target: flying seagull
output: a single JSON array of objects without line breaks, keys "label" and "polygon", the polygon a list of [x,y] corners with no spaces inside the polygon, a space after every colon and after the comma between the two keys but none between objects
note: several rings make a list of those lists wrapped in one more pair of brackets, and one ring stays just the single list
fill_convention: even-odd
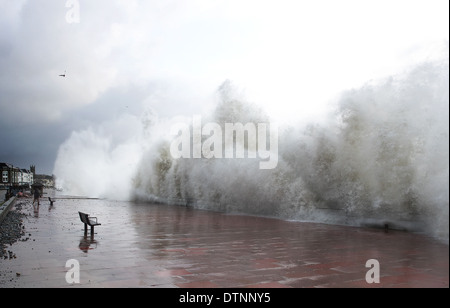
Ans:
[{"label": "flying seagull", "polygon": [[66,72],[65,70],[64,74],[60,74],[59,77],[66,77]]}]

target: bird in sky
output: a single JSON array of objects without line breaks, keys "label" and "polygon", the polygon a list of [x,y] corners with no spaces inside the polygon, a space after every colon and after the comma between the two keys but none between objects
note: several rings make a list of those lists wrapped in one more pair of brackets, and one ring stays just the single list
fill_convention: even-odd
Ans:
[{"label": "bird in sky", "polygon": [[60,74],[59,77],[66,77],[66,69],[64,73],[65,74]]}]

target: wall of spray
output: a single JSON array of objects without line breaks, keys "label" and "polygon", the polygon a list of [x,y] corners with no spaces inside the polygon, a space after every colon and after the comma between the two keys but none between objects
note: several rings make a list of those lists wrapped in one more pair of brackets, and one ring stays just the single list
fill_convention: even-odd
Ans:
[{"label": "wall of spray", "polygon": [[[145,113],[140,117],[124,115],[119,119],[74,133],[60,148],[54,171],[60,185],[69,193],[126,200],[143,200],[156,202],[191,205],[197,208],[276,217],[284,219],[355,225],[381,225],[388,224],[392,227],[424,231],[434,236],[448,240],[449,194],[449,77],[447,60],[424,63],[404,74],[367,84],[360,88],[347,91],[342,94],[320,124],[304,124],[284,126],[279,121],[279,161],[276,169],[260,171],[257,159],[173,159],[170,153],[170,144],[173,139],[168,133],[172,124],[190,120],[192,115],[185,118],[162,119],[150,113]],[[215,111],[203,118],[216,123],[257,123],[270,121],[270,116],[257,106],[247,102],[234,92],[230,83],[226,82],[218,89],[218,101]]]}]

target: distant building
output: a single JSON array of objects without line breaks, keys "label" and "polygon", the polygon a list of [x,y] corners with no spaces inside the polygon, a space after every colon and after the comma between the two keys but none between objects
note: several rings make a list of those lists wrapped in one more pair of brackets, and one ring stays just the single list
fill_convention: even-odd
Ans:
[{"label": "distant building", "polygon": [[22,173],[22,180],[21,185],[24,186],[29,186],[33,184],[34,183],[33,179],[34,179],[33,173],[29,170],[23,169],[21,169]]},{"label": "distant building", "polygon": [[33,174],[30,170],[22,169],[13,166],[12,164],[0,162],[0,172],[1,176],[0,181],[0,188],[9,188],[13,187],[22,188],[29,188],[34,182],[34,178]]},{"label": "distant building", "polygon": [[16,174],[16,169],[13,165],[6,163],[0,163],[0,166],[2,177],[1,185],[4,186],[12,186],[15,184]]}]

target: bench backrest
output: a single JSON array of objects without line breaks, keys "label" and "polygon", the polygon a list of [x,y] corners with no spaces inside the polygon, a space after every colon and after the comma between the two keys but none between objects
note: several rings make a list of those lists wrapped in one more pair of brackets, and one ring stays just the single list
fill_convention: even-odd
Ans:
[{"label": "bench backrest", "polygon": [[90,215],[80,212],[79,213],[80,219],[83,223],[88,224],[89,224],[89,220],[88,217]]}]

